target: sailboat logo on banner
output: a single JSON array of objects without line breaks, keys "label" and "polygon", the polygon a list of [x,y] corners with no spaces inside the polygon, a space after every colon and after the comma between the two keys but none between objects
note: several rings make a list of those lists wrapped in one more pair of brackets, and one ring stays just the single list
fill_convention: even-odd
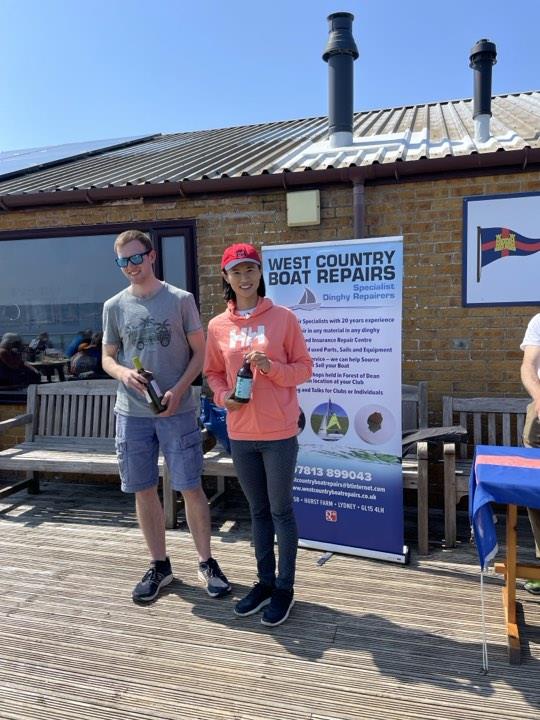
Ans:
[{"label": "sailboat logo on banner", "polygon": [[338,405],[329,398],[327,403],[320,405],[314,409],[312,417],[312,427],[316,435],[321,439],[327,441],[334,441],[339,440],[346,434],[349,424],[348,418],[345,411]]},{"label": "sailboat logo on banner", "polygon": [[289,306],[291,310],[312,310],[320,307],[321,303],[317,302],[317,299],[313,291],[306,287],[302,296],[298,304],[291,306]]}]

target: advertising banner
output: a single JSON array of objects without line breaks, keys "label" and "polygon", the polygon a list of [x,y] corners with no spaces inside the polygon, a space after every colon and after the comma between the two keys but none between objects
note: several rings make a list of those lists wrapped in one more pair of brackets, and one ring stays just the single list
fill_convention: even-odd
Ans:
[{"label": "advertising banner", "polygon": [[313,378],[298,389],[301,408],[298,458],[294,488],[295,509],[302,546],[404,562],[408,553],[403,543],[403,497],[401,465],[401,327],[403,254],[401,237],[384,238],[262,247],[266,296],[294,311],[298,317],[314,363]]}]

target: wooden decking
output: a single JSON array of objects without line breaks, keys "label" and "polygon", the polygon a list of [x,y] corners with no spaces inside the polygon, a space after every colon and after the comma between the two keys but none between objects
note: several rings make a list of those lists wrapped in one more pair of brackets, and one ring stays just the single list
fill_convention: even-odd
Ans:
[{"label": "wooden decking", "polygon": [[[287,624],[273,630],[261,626],[258,616],[240,620],[232,614],[233,603],[252,583],[254,563],[248,537],[247,512],[229,507],[215,513],[214,553],[235,585],[231,597],[212,601],[197,582],[194,552],[185,525],[167,534],[176,580],[153,606],[139,608],[130,601],[130,589],[146,567],[146,554],[129,501],[113,486],[93,486],[48,482],[39,496],[28,496],[24,491],[0,505],[1,600],[0,605],[0,718],[7,720],[162,720],[337,720],[476,719],[500,718],[538,719],[540,712],[540,601],[519,589],[527,624],[523,628],[523,664],[508,666],[499,578],[489,578],[485,590],[490,673],[482,676],[479,577],[474,549],[465,543],[449,552],[435,549],[429,557],[405,567],[338,555],[318,567],[319,551],[299,551],[297,603]],[[524,556],[533,559],[530,544]]]}]

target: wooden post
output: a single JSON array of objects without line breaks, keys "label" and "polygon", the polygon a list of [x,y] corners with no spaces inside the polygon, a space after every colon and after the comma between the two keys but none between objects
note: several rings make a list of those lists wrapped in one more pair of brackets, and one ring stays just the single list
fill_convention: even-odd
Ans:
[{"label": "wooden post", "polygon": [[517,506],[509,504],[507,508],[506,537],[506,561],[505,586],[503,589],[503,601],[506,617],[509,660],[510,664],[519,664],[521,659],[520,654],[520,645],[519,632],[516,617],[516,599],[515,595],[516,575],[517,535]]},{"label": "wooden post", "polygon": [[428,498],[429,494],[428,479],[428,443],[424,441],[417,443],[418,471],[418,494],[417,499],[418,537],[418,549],[419,555],[427,555],[429,551],[428,533],[429,511],[429,505]]},{"label": "wooden post", "polygon": [[451,443],[444,443],[444,498],[445,548],[455,547],[456,541],[456,504],[456,462],[455,455],[456,451],[455,444]]},{"label": "wooden post", "polygon": [[163,500],[165,519],[165,524],[167,529],[175,528],[177,524],[177,510],[176,491],[171,487],[169,471],[165,462],[164,466],[162,490],[163,488]]}]

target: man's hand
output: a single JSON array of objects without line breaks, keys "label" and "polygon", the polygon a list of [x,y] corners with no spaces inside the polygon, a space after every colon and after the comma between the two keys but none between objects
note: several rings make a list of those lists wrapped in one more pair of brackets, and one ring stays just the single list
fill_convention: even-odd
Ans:
[{"label": "man's hand", "polygon": [[147,383],[146,379],[134,369],[130,368],[122,368],[120,379],[125,386],[134,390],[144,396]]},{"label": "man's hand", "polygon": [[245,403],[240,403],[231,398],[233,397],[234,391],[230,391],[225,398],[225,406],[228,411],[233,412],[242,409]]},{"label": "man's hand", "polygon": [[159,413],[158,417],[170,417],[176,413],[180,404],[183,394],[184,393],[174,388],[172,388],[165,392],[163,396],[161,401],[162,405],[166,406],[166,410],[160,413]]}]

